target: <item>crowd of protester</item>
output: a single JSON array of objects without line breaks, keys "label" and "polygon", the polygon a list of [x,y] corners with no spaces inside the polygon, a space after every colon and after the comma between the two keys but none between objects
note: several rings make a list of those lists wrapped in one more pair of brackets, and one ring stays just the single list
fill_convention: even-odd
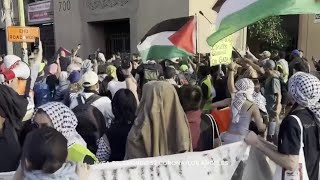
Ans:
[{"label": "crowd of protester", "polygon": [[[114,55],[108,61],[102,52],[98,51],[85,60],[77,56],[80,45],[69,56],[62,50],[50,62],[42,58],[42,47],[41,42],[38,50],[30,56],[21,57],[10,55],[1,58],[0,91],[0,172],[16,171],[15,179],[58,179],[62,177],[73,179],[88,179],[89,165],[97,163],[169,155],[187,152],[211,150],[219,146],[244,140],[261,151],[282,168],[292,171],[297,170],[302,154],[305,159],[306,177],[313,180],[319,178],[320,138],[319,122],[320,118],[320,80],[310,74],[310,67],[303,55],[303,51],[295,50],[290,53],[265,51],[257,58],[248,49],[244,57],[234,51],[231,65],[209,66],[209,59],[205,57],[197,58],[184,58],[142,61],[138,55],[128,56]],[[229,114],[220,119],[215,114],[225,111]]]}]

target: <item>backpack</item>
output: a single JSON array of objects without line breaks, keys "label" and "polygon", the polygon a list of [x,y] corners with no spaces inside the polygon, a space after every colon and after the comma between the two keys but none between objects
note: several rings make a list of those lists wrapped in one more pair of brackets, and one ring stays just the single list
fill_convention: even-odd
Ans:
[{"label": "backpack", "polygon": [[200,131],[200,140],[201,146],[199,150],[204,151],[213,149],[221,145],[220,131],[217,124],[215,119],[214,118],[211,114],[204,114],[201,116]]},{"label": "backpack", "polygon": [[150,81],[155,81],[159,80],[159,78],[160,74],[158,70],[154,69],[146,69],[145,67],[144,72],[144,77],[143,84],[145,84],[149,82]]},{"label": "backpack", "polygon": [[51,101],[52,100],[51,93],[50,89],[47,83],[45,77],[44,79],[40,81],[35,83],[34,88],[35,103],[35,107],[38,107],[47,103]]},{"label": "backpack", "polygon": [[93,95],[86,99],[85,98],[85,103],[82,102],[82,97],[84,97],[80,95],[77,97],[78,105],[71,111],[73,111],[78,120],[78,124],[76,128],[77,131],[85,141],[87,143],[87,147],[91,152],[96,153],[98,148],[97,141],[99,139],[103,136],[106,131],[106,125],[103,114],[102,113],[99,109],[92,105],[90,105],[102,97],[101,96],[94,94]]},{"label": "backpack", "polygon": [[288,99],[287,95],[288,97],[288,88],[287,84],[283,81],[283,79],[278,77],[274,77],[273,80],[276,79],[278,79],[280,81],[281,89],[281,94],[282,98],[281,100],[281,104],[287,104]]}]

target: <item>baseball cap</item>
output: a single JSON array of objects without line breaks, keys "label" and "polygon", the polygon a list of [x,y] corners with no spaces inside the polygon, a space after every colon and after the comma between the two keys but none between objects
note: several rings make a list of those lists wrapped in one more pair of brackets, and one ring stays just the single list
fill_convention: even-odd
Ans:
[{"label": "baseball cap", "polygon": [[293,55],[300,55],[301,52],[300,51],[296,49],[297,50],[294,50],[290,53]]},{"label": "baseball cap", "polygon": [[68,79],[72,85],[73,84],[79,82],[81,78],[81,75],[79,71],[72,71],[69,76]]},{"label": "baseball cap", "polygon": [[93,71],[89,71],[85,73],[85,75],[84,73],[82,77],[83,87],[90,87],[96,85],[98,83],[99,79],[98,75],[94,72]]},{"label": "baseball cap", "polygon": [[270,58],[271,57],[271,53],[268,51],[264,51],[259,55],[263,57]]}]

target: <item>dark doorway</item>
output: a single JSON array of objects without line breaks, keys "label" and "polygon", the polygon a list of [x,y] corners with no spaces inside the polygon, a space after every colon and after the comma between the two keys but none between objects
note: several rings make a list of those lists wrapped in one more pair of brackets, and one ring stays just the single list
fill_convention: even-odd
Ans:
[{"label": "dark doorway", "polygon": [[114,54],[118,53],[123,54],[130,53],[130,23],[129,19],[123,19],[119,20],[103,21],[89,23],[90,33],[91,40],[96,43],[96,47],[101,49],[101,51],[105,53],[107,59],[108,59]]},{"label": "dark doorway", "polygon": [[[32,25],[35,27],[39,27],[40,31],[40,38],[42,42],[43,46],[43,58],[47,59],[47,60],[52,58],[54,56],[55,52],[55,42],[54,31],[54,27],[53,23],[50,23],[46,24]],[[33,48],[33,44],[32,43],[31,48]],[[34,50],[32,49],[31,49],[32,51]]]},{"label": "dark doorway", "polygon": [[288,47],[287,47],[286,51],[292,51],[293,49],[297,49],[298,45],[299,31],[299,15],[287,15],[285,16],[281,16],[283,20],[282,26],[285,31],[286,31],[290,38],[289,39]]},{"label": "dark doorway", "polygon": [[124,19],[126,20],[119,20],[115,21],[105,22],[104,26],[104,30],[106,42],[106,55],[109,56],[118,52],[122,54],[125,53],[130,53],[130,26],[129,19]]},{"label": "dark doorway", "polygon": [[4,29],[0,29],[0,55],[2,54],[6,54],[6,33]]}]

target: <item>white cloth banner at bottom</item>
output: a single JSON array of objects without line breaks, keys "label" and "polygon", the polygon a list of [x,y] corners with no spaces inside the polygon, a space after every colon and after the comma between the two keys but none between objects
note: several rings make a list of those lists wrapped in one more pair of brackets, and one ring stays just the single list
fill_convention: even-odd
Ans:
[{"label": "white cloth banner at bottom", "polygon": [[[257,175],[255,175],[261,171],[265,171],[261,180],[273,176],[271,171],[266,172],[265,170],[268,165],[265,157],[260,153],[254,153],[250,152],[250,156],[254,155],[247,160],[250,148],[245,142],[239,142],[233,144],[225,145],[210,151],[187,153],[168,156],[164,156],[152,158],[138,159],[120,162],[105,163],[91,166],[91,173],[89,179],[92,180],[105,180],[109,179],[126,180],[193,180],[197,179],[206,180],[210,180],[214,179],[225,180],[235,179],[234,175],[238,174],[236,179],[241,179],[246,178],[246,180],[256,179]],[[14,173],[0,173],[0,180],[11,180]],[[265,162],[265,163],[259,165],[257,158]],[[243,162],[241,166],[238,163]]]},{"label": "white cloth banner at bottom", "polygon": [[246,158],[245,155],[249,147],[243,142],[227,145],[210,151],[188,153],[166,156],[151,158],[140,159],[96,165],[92,167],[93,172],[91,173],[90,180],[105,180],[109,179],[126,180],[196,180],[194,179],[209,180],[215,179],[224,180],[230,180],[234,173],[238,165],[243,158]]}]

